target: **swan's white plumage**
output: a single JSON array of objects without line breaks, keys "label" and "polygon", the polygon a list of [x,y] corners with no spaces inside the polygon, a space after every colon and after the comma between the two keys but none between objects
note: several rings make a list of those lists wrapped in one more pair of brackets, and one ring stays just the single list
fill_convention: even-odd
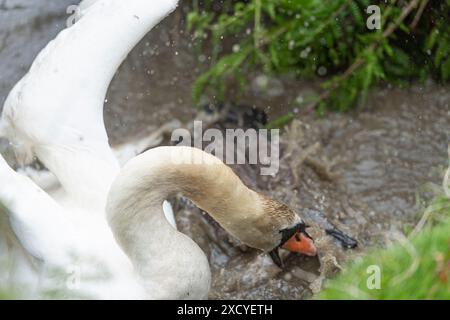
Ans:
[{"label": "swan's white plumage", "polygon": [[[26,250],[34,257],[40,260],[47,260],[58,263],[62,262],[62,258],[65,250],[68,246],[71,233],[70,227],[61,214],[63,210],[48,194],[35,185],[26,177],[19,175],[8,166],[3,158],[0,155],[0,180],[8,182],[7,187],[0,188],[0,199],[10,212],[9,216],[10,224],[18,239]],[[59,241],[55,243],[55,239],[59,239]]]},{"label": "swan's white plumage", "polygon": [[[80,281],[71,291],[100,299],[123,298],[195,299],[207,297],[211,281],[211,277],[207,258],[197,244],[174,228],[173,214],[164,200],[180,192],[206,211],[230,233],[249,245],[267,251],[276,247],[281,241],[280,230],[293,227],[302,220],[288,209],[278,216],[273,212],[279,205],[270,202],[245,186],[229,167],[225,166],[220,160],[197,149],[182,147],[165,147],[152,149],[133,159],[121,171],[118,160],[109,145],[103,119],[103,104],[108,86],[115,72],[128,53],[149,30],[176,7],[177,0],[99,0],[84,2],[82,17],[76,24],[60,33],[37,57],[30,70],[11,92],[5,103],[0,124],[0,128],[15,148],[18,159],[25,163],[37,156],[58,180],[62,188],[50,196],[30,179],[12,170],[0,155],[0,180],[9,182],[0,186],[0,200],[7,208],[5,212],[18,241],[37,262],[37,294],[41,288],[67,289],[67,271],[79,270]],[[123,154],[133,154],[143,146],[137,142],[138,147],[123,148]],[[200,166],[185,162],[192,157],[207,161]],[[53,275],[62,273],[62,279]]]},{"label": "swan's white plumage", "polygon": [[[136,298],[181,297],[175,292],[169,292],[159,295],[142,286],[130,261],[117,245],[104,218],[104,207],[108,190],[119,169],[119,164],[109,145],[103,121],[103,105],[107,89],[115,72],[129,52],[149,30],[176,7],[178,0],[126,0],[85,0],[82,4],[82,18],[73,26],[63,31],[38,55],[29,71],[13,89],[6,100],[0,122],[0,136],[7,137],[14,147],[19,163],[29,163],[36,155],[58,179],[64,190],[64,199],[56,201],[29,179],[13,171],[0,155],[0,179],[9,183],[0,187],[0,200],[8,207],[7,214],[12,229],[23,248],[44,266],[45,271],[49,266],[65,269],[69,260],[78,263],[86,274],[96,269],[94,261],[100,261],[107,269],[111,279],[103,283],[85,281],[81,291],[95,298]],[[164,203],[164,209],[170,223],[175,224],[169,203]]]},{"label": "swan's white plumage", "polygon": [[35,154],[56,175],[66,191],[72,197],[103,208],[106,193],[119,168],[118,163],[109,146],[103,119],[103,105],[108,86],[117,69],[129,52],[148,31],[177,6],[177,0],[156,1],[136,0],[129,1],[113,0],[98,0],[92,2],[76,24],[60,33],[37,57],[29,71],[13,89],[5,103],[1,121],[7,137],[14,145],[19,160],[23,163],[30,162]]}]

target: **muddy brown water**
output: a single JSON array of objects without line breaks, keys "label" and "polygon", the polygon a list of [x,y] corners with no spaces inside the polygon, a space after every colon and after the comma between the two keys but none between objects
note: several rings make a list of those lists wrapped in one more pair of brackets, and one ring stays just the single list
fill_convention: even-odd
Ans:
[{"label": "muddy brown water", "polygon": [[[280,171],[275,177],[263,177],[258,175],[255,168],[247,166],[235,169],[245,182],[258,190],[290,204],[311,223],[324,227],[334,225],[357,239],[361,246],[354,252],[361,253],[370,247],[389,243],[392,233],[404,231],[416,223],[420,214],[417,204],[418,195],[425,200],[433,195],[424,187],[430,183],[439,184],[444,166],[448,163],[447,148],[450,138],[450,88],[430,84],[415,85],[410,89],[383,88],[374,91],[365,105],[347,114],[329,114],[323,118],[312,115],[301,115],[283,131]],[[176,118],[187,124],[197,113],[191,103],[191,86],[196,74],[203,66],[199,61],[199,53],[193,48],[188,35],[183,32],[183,7],[148,35],[132,52],[118,72],[109,90],[105,110],[105,122],[113,144],[121,143],[154,130],[163,123]],[[286,266],[283,271],[275,267],[267,256],[240,246],[207,216],[184,199],[174,199],[180,230],[193,238],[208,255],[213,274],[213,285],[210,298],[293,299],[309,297],[308,278],[316,275],[319,264],[317,259],[289,255],[286,259]],[[0,0],[0,105],[14,84],[26,71],[39,50],[63,28],[66,19],[65,8],[73,1]],[[242,102],[265,110],[272,120],[287,110],[297,111],[292,102],[308,95],[315,88],[309,84],[287,78],[279,79],[255,75],[250,81],[249,91]],[[337,243],[332,243],[331,250],[341,261],[356,253],[340,249]],[[304,153],[311,154],[303,160]]]}]

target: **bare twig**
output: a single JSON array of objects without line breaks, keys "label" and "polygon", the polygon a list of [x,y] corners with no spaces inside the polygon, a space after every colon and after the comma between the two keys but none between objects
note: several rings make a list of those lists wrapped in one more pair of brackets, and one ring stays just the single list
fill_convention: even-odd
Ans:
[{"label": "bare twig", "polygon": [[298,158],[292,160],[290,164],[292,174],[294,178],[294,185],[296,188],[299,184],[299,169],[306,159],[310,156],[318,151],[321,147],[320,143],[316,142],[315,144],[311,145],[304,150],[302,150],[302,152]]},{"label": "bare twig", "polygon": [[405,250],[409,254],[411,261],[409,268],[391,279],[390,285],[395,286],[399,284],[409,278],[413,276],[420,264],[421,258],[416,249],[410,240],[403,235],[399,233],[395,235],[400,244]]},{"label": "bare twig", "polygon": [[311,167],[321,179],[332,182],[336,180],[337,176],[332,172],[331,168],[333,164],[333,163],[326,162],[316,158],[309,156],[304,160],[305,164]]},{"label": "bare twig", "polygon": [[[449,166],[445,173],[443,181],[443,185],[444,191],[447,197],[450,198],[450,166]],[[448,155],[450,159],[450,143],[448,146]]]},{"label": "bare twig", "polygon": [[419,22],[422,15],[429,1],[430,0],[422,0],[420,4],[419,8],[412,22],[409,27],[412,30],[414,30]]},{"label": "bare twig", "polygon": [[255,0],[255,4],[254,23],[254,34],[253,32],[254,40],[254,45],[256,49],[257,47],[258,49],[261,36],[261,0]]}]

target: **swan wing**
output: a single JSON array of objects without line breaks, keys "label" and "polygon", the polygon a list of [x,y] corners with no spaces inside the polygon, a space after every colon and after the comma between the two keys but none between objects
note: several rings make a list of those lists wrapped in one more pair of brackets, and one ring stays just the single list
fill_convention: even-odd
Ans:
[{"label": "swan wing", "polygon": [[110,183],[118,171],[119,165],[110,148],[103,120],[103,103],[107,88],[115,70],[105,63],[96,64],[102,54],[104,60],[108,60],[107,48],[94,39],[102,39],[105,35],[95,31],[99,26],[92,20],[82,21],[63,31],[40,52],[29,71],[16,85],[8,96],[3,109],[1,128],[13,145],[20,164],[30,163],[36,155],[49,170],[55,174],[69,196],[101,207]]},{"label": "swan wing", "polygon": [[8,224],[2,240],[6,242],[9,236],[11,242],[11,232],[13,233],[23,249],[31,256],[40,261],[58,264],[62,263],[66,258],[67,252],[74,242],[73,232],[68,221],[66,216],[62,214],[63,210],[50,196],[37,186],[28,178],[17,173],[11,169],[0,154],[0,181],[9,181],[0,185],[0,210],[5,218],[1,221]]},{"label": "swan wing", "polygon": [[117,69],[130,51],[149,30],[176,7],[177,0],[160,0],[156,1],[140,0],[99,0],[83,2],[85,9],[80,20],[70,27],[64,30],[40,52],[29,71],[12,90],[4,104],[0,128],[15,147],[17,157],[23,164],[32,161],[33,156],[37,156],[49,170],[53,172],[69,195],[85,203],[103,208],[109,188],[119,169],[119,164],[110,147],[103,119],[103,106],[108,86]]},{"label": "swan wing", "polygon": [[32,296],[32,290],[37,287],[39,282],[38,271],[36,267],[36,259],[28,253],[20,243],[12,230],[9,220],[9,214],[7,208],[0,203],[0,265],[2,266],[0,274],[0,290],[5,289],[9,290],[12,283],[13,288],[27,288],[27,292]]}]

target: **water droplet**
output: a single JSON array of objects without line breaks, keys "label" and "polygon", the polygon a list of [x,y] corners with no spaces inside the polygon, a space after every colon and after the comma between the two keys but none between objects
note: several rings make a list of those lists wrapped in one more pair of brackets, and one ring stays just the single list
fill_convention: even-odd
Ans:
[{"label": "water droplet", "polygon": [[294,40],[290,40],[288,46],[289,50],[293,50],[295,46],[295,41]]},{"label": "water droplet", "polygon": [[320,68],[319,66],[317,73],[318,71],[319,76],[325,76],[327,74],[327,70],[326,67],[322,66]]}]

